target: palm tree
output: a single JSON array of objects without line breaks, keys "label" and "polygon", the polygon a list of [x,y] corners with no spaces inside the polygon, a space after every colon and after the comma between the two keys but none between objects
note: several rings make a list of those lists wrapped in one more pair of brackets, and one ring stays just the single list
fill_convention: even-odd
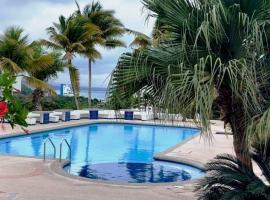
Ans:
[{"label": "palm tree", "polygon": [[[158,107],[176,113],[180,113],[186,117],[193,117],[200,116],[199,124],[205,136],[211,139],[210,120],[213,113],[213,106],[217,104],[221,116],[225,123],[231,125],[234,139],[234,148],[237,157],[248,169],[252,170],[252,165],[249,153],[248,134],[252,129],[264,136],[270,130],[269,123],[270,110],[265,100],[269,99],[269,94],[265,92],[269,82],[268,53],[269,51],[266,44],[269,25],[270,1],[259,0],[252,4],[250,0],[235,1],[217,0],[204,1],[198,0],[191,1],[181,0],[166,0],[143,0],[144,6],[149,10],[150,16],[156,18],[156,29],[166,34],[166,39],[161,41],[157,46],[151,46],[139,53],[126,53],[121,56],[112,77],[110,87],[111,93],[118,91],[121,98],[125,98],[143,89],[153,96]],[[250,129],[251,123],[255,127]],[[262,128],[257,128],[259,124]]]},{"label": "palm tree", "polygon": [[82,12],[79,5],[76,1],[78,9],[76,13],[77,16],[82,16],[89,22],[87,23],[93,24],[98,27],[101,31],[101,38],[88,38],[91,39],[84,44],[87,50],[86,56],[88,57],[89,69],[89,78],[88,93],[88,97],[89,107],[91,107],[91,103],[92,75],[92,63],[97,59],[101,58],[101,54],[96,48],[96,43],[104,47],[110,49],[125,46],[123,42],[118,38],[125,33],[124,25],[114,16],[115,12],[111,10],[107,10],[103,8],[99,2],[94,2],[85,6]]},{"label": "palm tree", "polygon": [[[30,75],[35,78],[44,82],[48,82],[50,78],[56,78],[58,73],[64,70],[65,64],[61,58],[62,54],[58,52],[55,51],[50,53],[45,52],[41,45],[37,43],[36,43],[32,45],[34,52],[33,58],[34,56],[34,61],[39,60],[45,57],[45,56],[52,61],[50,65],[44,69],[35,68],[29,72]],[[35,110],[42,110],[41,101],[42,97],[44,97],[44,91],[41,87],[37,87],[36,85],[36,87],[32,94],[32,101],[34,109]]]},{"label": "palm tree", "polygon": [[83,55],[87,50],[83,44],[87,42],[88,39],[95,36],[100,35],[100,31],[97,27],[85,22],[81,17],[76,17],[72,16],[68,18],[63,17],[65,16],[59,16],[59,23],[54,23],[52,27],[47,28],[47,31],[50,37],[50,40],[41,40],[41,43],[53,49],[60,50],[65,52],[64,58],[67,62],[72,88],[74,95],[75,103],[78,110],[79,108],[79,100],[78,102],[80,84],[79,83],[79,73],[78,69],[74,66],[72,62],[75,54],[79,54]]},{"label": "palm tree", "polygon": [[236,158],[233,156],[225,154],[226,155],[220,155],[206,165],[206,171],[208,175],[198,182],[195,190],[197,194],[199,200],[218,200],[222,199],[227,200],[235,199],[248,200],[269,200],[270,198],[270,155],[270,144],[268,140],[267,152],[265,155],[265,149],[257,148],[252,152],[252,156],[254,160],[260,168],[263,175],[265,179],[265,182],[252,171],[244,165]]},{"label": "palm tree", "polygon": [[136,33],[134,40],[131,42],[130,47],[135,47],[137,51],[138,50],[140,51],[143,50],[152,45],[152,39],[146,35],[142,33],[138,33],[137,35]]},{"label": "palm tree", "polygon": [[29,44],[28,36],[23,34],[23,29],[18,27],[9,27],[0,38],[0,71],[7,71],[11,73],[16,76],[23,76],[26,81],[33,87],[37,87],[52,94],[56,94],[53,88],[49,85],[36,77],[32,76],[33,72],[38,71],[46,70],[53,62],[53,57],[49,55],[42,55],[36,58],[34,55],[33,43]]}]

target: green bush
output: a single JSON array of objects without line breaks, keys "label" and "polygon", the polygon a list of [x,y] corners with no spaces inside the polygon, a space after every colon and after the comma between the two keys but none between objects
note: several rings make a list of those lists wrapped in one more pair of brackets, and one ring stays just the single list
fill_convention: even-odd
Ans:
[{"label": "green bush", "polygon": [[[57,96],[53,97],[44,97],[41,103],[44,111],[45,110],[50,111],[58,109],[71,109],[75,110],[76,109],[76,105],[73,97]],[[31,95],[27,95],[19,94],[17,96],[25,107],[32,111],[35,109],[33,107]],[[87,109],[88,107],[88,99],[84,97],[80,97],[79,99],[80,103],[80,108],[83,109]],[[105,105],[102,101],[97,99],[93,99],[92,102],[92,106],[98,108],[104,108]]]},{"label": "green bush", "polygon": [[28,112],[25,106],[24,107],[20,100],[16,98],[13,94],[13,84],[15,83],[16,77],[11,75],[11,74],[6,72],[2,72],[1,74],[0,72],[0,89],[2,93],[1,95],[0,93],[0,100],[4,100],[8,105],[8,112],[4,118],[13,128],[16,125],[27,127],[27,124],[25,120],[27,116]]}]

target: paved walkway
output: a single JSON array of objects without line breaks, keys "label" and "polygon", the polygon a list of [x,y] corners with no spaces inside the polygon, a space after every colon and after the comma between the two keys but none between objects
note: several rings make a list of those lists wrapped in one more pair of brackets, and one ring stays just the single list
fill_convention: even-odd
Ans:
[{"label": "paved walkway", "polygon": [[68,178],[55,174],[50,169],[50,162],[43,163],[41,160],[31,158],[9,157],[1,156],[0,169],[0,199],[19,200],[85,200],[89,199],[94,200],[151,200],[151,199],[156,200],[188,200],[192,198],[190,193],[183,194],[173,186],[154,186],[150,187],[146,186],[124,186],[108,185],[100,183],[92,183]]},{"label": "paved walkway", "polygon": [[[50,167],[52,163],[48,162],[44,163],[41,159],[16,157],[0,156],[0,200],[4,199],[13,200],[82,200],[90,199],[93,200],[105,200],[109,199],[114,200],[180,200],[187,200],[194,199],[193,189],[193,185],[188,182],[180,186],[173,185],[165,186],[121,186],[77,180],[59,175],[52,171]],[[220,153],[233,153],[232,144],[232,137],[221,134],[214,134],[213,142],[209,144],[199,137],[196,137],[186,143],[168,151],[164,154],[172,158],[193,160],[203,164],[216,155]],[[89,123],[89,120],[81,120],[67,123],[34,126],[29,128],[30,132],[37,131],[43,129],[56,128],[60,128],[64,126],[73,126],[75,125]],[[224,130],[220,122],[214,122],[212,126],[213,133]],[[6,128],[6,132],[1,132],[2,135],[11,133],[10,129]],[[12,133],[20,133],[20,129],[14,129]]]}]

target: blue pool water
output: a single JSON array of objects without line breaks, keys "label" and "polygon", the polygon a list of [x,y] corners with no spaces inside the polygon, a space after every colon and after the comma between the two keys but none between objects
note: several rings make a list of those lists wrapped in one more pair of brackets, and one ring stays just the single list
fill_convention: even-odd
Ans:
[{"label": "blue pool water", "polygon": [[[43,155],[43,143],[46,138],[50,137],[55,144],[57,151],[57,157],[59,157],[59,147],[63,138],[67,139],[72,149],[71,153],[72,159],[71,165],[64,169],[71,174],[93,179],[97,179],[120,182],[141,183],[149,183],[172,182],[193,179],[203,176],[201,170],[190,166],[165,162],[154,161],[153,156],[158,153],[163,151],[191,137],[198,133],[198,129],[169,127],[156,126],[118,124],[111,124],[95,124],[45,132],[32,135],[0,140],[0,153],[4,154],[8,154],[39,157]],[[53,157],[53,149],[48,143],[47,148],[47,157]],[[68,158],[68,149],[64,144],[63,151],[64,158]]]}]

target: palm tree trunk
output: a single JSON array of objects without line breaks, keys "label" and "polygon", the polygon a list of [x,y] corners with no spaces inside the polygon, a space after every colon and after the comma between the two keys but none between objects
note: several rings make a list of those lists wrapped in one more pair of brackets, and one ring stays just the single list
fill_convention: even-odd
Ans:
[{"label": "palm tree trunk", "polygon": [[[70,70],[69,72],[70,78],[72,90],[73,92],[75,103],[77,110],[81,109],[80,108],[79,106],[78,95],[75,88],[75,82],[72,76],[72,74]],[[72,60],[70,59],[69,58],[68,63],[71,67],[72,65]]]},{"label": "palm tree trunk", "polygon": [[35,89],[32,94],[32,101],[34,109],[34,110],[38,111],[42,111],[42,108],[41,101],[44,96],[44,92],[43,91],[39,89]]},{"label": "palm tree trunk", "polygon": [[92,87],[92,61],[93,60],[89,59],[89,66],[88,64],[89,70],[89,75],[88,73],[89,77],[89,80],[88,85],[89,83],[88,88],[88,102],[89,108],[91,108],[91,104],[92,94],[91,95]]},{"label": "palm tree trunk", "polygon": [[232,129],[234,150],[237,158],[243,164],[251,171],[253,170],[250,152],[249,151],[249,146],[248,144],[246,130],[247,132],[247,120],[245,114],[244,108],[243,108],[242,104],[235,99],[233,98],[231,90],[228,88],[222,87],[219,92],[219,96],[216,100],[217,105],[219,108],[221,113],[221,117],[225,124],[230,124]]},{"label": "palm tree trunk", "polygon": [[247,123],[243,114],[243,111],[240,110],[241,108],[239,104],[236,111],[235,109],[235,115],[234,115],[230,118],[230,122],[232,130],[233,136],[233,143],[234,149],[236,156],[248,169],[252,171],[253,170],[250,152],[249,149],[249,147],[247,139],[246,129],[247,129],[246,125]]}]

